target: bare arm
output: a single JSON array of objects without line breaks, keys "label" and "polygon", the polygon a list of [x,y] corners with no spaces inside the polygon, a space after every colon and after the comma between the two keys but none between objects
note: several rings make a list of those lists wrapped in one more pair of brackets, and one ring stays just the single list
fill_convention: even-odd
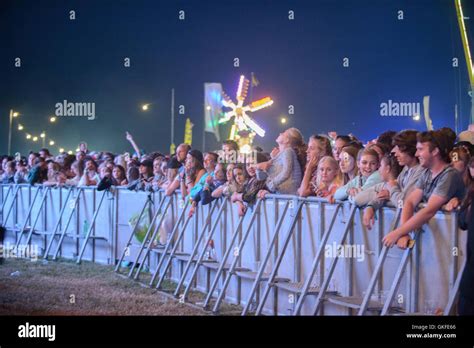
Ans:
[{"label": "bare arm", "polygon": [[421,189],[414,189],[408,196],[403,206],[400,225],[402,225],[406,222],[412,217],[413,217],[415,209],[422,199],[423,193]]},{"label": "bare arm", "polygon": [[[410,210],[414,212],[414,204],[420,195],[420,189],[417,189],[411,193],[403,208],[402,215],[402,225],[385,236],[383,240],[384,245],[391,247],[397,242],[397,240],[406,235],[410,232],[418,229],[428,222],[444,204],[448,201],[446,197],[436,195],[432,195],[429,199],[426,206],[413,215],[413,213],[409,216]],[[407,211],[404,210],[408,207]]]},{"label": "bare arm", "polygon": [[166,189],[165,193],[167,196],[171,196],[180,186],[180,182],[179,178],[175,178],[168,186]]},{"label": "bare arm", "polygon": [[226,185],[225,184],[220,186],[219,187],[212,191],[211,196],[214,198],[219,198],[223,195],[223,191]]},{"label": "bare arm", "polygon": [[140,157],[140,152],[139,148],[135,142],[132,136],[129,132],[126,132],[126,138],[131,144],[138,156]]},{"label": "bare arm", "polygon": [[313,172],[317,167],[317,162],[316,164],[315,160],[311,159],[307,164],[301,184],[298,190],[298,194],[302,197],[306,197],[312,194],[311,185],[310,185]]}]

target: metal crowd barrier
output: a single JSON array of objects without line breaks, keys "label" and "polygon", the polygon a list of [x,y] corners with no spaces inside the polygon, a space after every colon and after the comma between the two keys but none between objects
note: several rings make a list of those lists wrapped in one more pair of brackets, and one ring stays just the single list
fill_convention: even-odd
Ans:
[{"label": "metal crowd barrier", "polygon": [[177,193],[167,198],[163,192],[134,192],[120,187],[99,193],[94,187],[47,187],[22,184],[0,186],[0,221],[7,229],[4,245],[36,245],[44,259],[62,257],[80,262],[84,260],[105,264],[114,264],[116,272],[124,272],[128,277],[138,281],[143,271],[151,272],[150,286],[162,289],[165,279],[178,283],[172,295],[186,302],[191,290],[205,293],[203,307],[217,313],[223,302],[238,304],[243,307],[242,315],[385,315],[452,314],[465,256],[466,232],[458,229],[456,212],[439,211],[421,230],[411,233],[416,245],[411,249],[386,248],[381,245],[382,237],[398,224],[400,209],[384,207],[379,210],[374,228],[369,231],[362,225],[362,211],[348,202],[329,203],[317,198],[303,198],[286,195],[268,195],[265,200],[258,200],[242,217],[238,216],[236,206],[223,198],[204,206],[198,206],[193,216],[189,215],[189,204]]}]

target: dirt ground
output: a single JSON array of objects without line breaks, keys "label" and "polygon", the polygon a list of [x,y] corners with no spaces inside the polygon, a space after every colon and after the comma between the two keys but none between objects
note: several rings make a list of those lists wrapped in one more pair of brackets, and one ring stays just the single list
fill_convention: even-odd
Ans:
[{"label": "dirt ground", "polygon": [[[196,306],[181,303],[177,300],[152,288],[141,286],[138,282],[120,276],[115,273],[112,266],[106,266],[85,262],[79,265],[69,261],[54,261],[44,262],[40,260],[33,262],[28,260],[14,259],[7,259],[0,267],[0,315],[175,315],[182,316],[209,315],[209,313]],[[229,315],[237,314],[239,310],[236,306],[224,305],[220,314]],[[203,300],[203,294],[192,293],[189,299],[192,304]],[[168,282],[163,288],[170,289],[174,286]],[[149,275],[145,274],[140,278],[149,279]]]}]

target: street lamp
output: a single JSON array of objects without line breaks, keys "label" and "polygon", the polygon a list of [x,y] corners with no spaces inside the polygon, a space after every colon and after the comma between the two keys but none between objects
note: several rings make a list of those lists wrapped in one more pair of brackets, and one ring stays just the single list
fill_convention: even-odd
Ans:
[{"label": "street lamp", "polygon": [[51,117],[50,118],[50,122],[52,123],[56,122],[56,118],[57,117],[53,116]]},{"label": "street lamp", "polygon": [[35,142],[39,139],[37,138],[39,137],[35,136],[31,139]]},{"label": "street lamp", "polygon": [[26,134],[26,139],[31,139],[31,135],[30,134]]},{"label": "street lamp", "polygon": [[18,112],[14,112],[11,108],[10,110],[9,119],[9,127],[8,146],[8,154],[10,157],[11,153],[11,146],[12,130],[13,118],[15,118],[19,116],[19,114]]},{"label": "street lamp", "polygon": [[143,111],[147,111],[149,109],[149,105],[151,104],[143,104],[141,107]]},{"label": "street lamp", "polygon": [[283,125],[287,123],[287,118],[283,117],[281,117],[280,121],[281,125],[282,123]]},{"label": "street lamp", "polygon": [[40,136],[42,139],[42,147],[45,148],[46,134],[44,130],[40,135]]},{"label": "street lamp", "polygon": [[52,146],[56,143],[52,140],[50,140],[49,143],[50,146]]},{"label": "street lamp", "polygon": [[20,131],[24,129],[23,125],[19,124],[18,126],[18,130]]}]

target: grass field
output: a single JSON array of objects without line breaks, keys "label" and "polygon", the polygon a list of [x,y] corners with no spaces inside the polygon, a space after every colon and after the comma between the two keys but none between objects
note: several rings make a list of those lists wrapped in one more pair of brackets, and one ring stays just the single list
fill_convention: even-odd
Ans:
[{"label": "grass field", "polygon": [[[181,315],[190,316],[210,314],[192,303],[202,301],[204,295],[192,292],[189,297],[189,303],[183,304],[165,293],[141,285],[137,282],[120,276],[113,272],[113,267],[94,264],[89,262],[85,262],[79,265],[69,261],[57,261],[44,262],[40,260],[33,262],[28,260],[14,259],[7,259],[0,267],[0,315]],[[225,304],[221,310],[221,314],[228,315],[233,315],[240,312],[238,307]],[[164,286],[165,290],[173,288],[174,284],[167,282]],[[149,274],[145,274],[140,278],[149,279]]]}]

